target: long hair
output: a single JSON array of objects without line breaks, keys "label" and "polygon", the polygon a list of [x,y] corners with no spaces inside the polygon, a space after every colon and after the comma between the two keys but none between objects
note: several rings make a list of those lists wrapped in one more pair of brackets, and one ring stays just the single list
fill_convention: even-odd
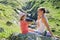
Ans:
[{"label": "long hair", "polygon": [[37,12],[38,11],[40,11],[40,10],[44,12],[42,13],[46,13],[45,8],[41,7],[43,8],[38,8]]},{"label": "long hair", "polygon": [[25,20],[22,18],[26,16],[24,14],[22,17],[21,15],[20,21]]}]

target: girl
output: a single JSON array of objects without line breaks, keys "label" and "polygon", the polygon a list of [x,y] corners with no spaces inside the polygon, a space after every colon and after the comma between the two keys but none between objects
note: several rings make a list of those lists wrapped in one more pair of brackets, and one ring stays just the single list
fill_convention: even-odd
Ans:
[{"label": "girl", "polygon": [[33,31],[35,31],[33,29],[29,28],[28,27],[31,22],[30,21],[26,21],[26,15],[24,14],[25,15],[21,15],[20,22],[21,30],[23,35],[27,36],[28,35],[29,36],[28,40],[34,40],[32,39],[36,40],[36,37]]}]

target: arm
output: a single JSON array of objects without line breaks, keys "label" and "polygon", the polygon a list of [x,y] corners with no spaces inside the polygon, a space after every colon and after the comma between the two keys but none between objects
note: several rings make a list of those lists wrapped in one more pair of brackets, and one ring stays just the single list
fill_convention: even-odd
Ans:
[{"label": "arm", "polygon": [[40,21],[36,22],[36,27],[39,28],[40,24],[39,26],[39,22]]},{"label": "arm", "polygon": [[38,29],[40,25],[39,23],[39,19],[42,18],[38,16],[37,22],[36,23]]},{"label": "arm", "polygon": [[43,16],[42,21],[44,23],[48,30],[51,34],[52,37],[53,35],[53,34],[49,27],[49,26],[45,18]]},{"label": "arm", "polygon": [[34,29],[28,28],[28,29],[30,32],[34,32],[36,30]]}]

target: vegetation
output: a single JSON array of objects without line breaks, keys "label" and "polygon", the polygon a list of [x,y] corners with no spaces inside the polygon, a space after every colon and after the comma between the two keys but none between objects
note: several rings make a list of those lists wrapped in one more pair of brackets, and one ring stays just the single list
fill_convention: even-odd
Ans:
[{"label": "vegetation", "polygon": [[[49,10],[50,13],[47,14],[47,17],[49,21],[49,24],[54,34],[54,35],[57,35],[60,36],[60,0],[26,0],[25,2],[24,0],[0,0],[0,29],[3,28],[3,32],[0,32],[0,38],[6,38],[9,37],[11,33],[11,34],[15,32],[18,32],[19,33],[20,32],[20,28],[18,23],[19,22],[19,13],[17,12],[17,10],[23,11],[21,11],[26,13],[33,14],[31,15],[31,18],[35,19],[36,20],[37,19],[37,14],[36,13],[37,13],[37,9],[38,7],[45,7],[46,8],[46,10]],[[0,31],[1,31],[1,30]]]}]

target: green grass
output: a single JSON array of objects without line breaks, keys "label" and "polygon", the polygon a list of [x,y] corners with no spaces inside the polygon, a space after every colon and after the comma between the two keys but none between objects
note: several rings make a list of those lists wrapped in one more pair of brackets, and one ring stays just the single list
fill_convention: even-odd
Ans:
[{"label": "green grass", "polygon": [[[16,24],[13,21],[19,21],[14,17],[16,15],[15,11],[12,8],[11,6],[7,5],[5,6],[4,4],[0,4],[0,8],[1,10],[0,10],[0,27],[2,27],[4,29],[4,32],[0,33],[0,38],[6,38],[10,36],[10,34],[12,34],[12,33],[17,32],[19,33],[20,32],[20,28],[19,25],[17,23]],[[9,26],[6,23],[7,21],[10,21],[13,24]],[[3,11],[3,10],[5,10]],[[17,17],[17,18],[19,18]],[[12,20],[14,20],[12,21]],[[15,15],[14,14],[15,14]],[[13,15],[14,15],[14,16]]]}]

